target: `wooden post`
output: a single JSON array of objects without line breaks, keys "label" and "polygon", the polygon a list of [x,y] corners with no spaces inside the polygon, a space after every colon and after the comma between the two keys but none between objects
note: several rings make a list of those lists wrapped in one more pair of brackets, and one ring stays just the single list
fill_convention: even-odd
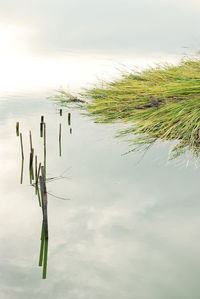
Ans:
[{"label": "wooden post", "polygon": [[62,109],[60,109],[60,116],[62,116]]}]

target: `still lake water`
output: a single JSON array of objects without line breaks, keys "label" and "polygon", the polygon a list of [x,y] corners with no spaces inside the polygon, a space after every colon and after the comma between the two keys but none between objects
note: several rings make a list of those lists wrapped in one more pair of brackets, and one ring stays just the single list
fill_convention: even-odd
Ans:
[{"label": "still lake water", "polygon": [[[186,163],[167,162],[170,144],[157,144],[142,158],[141,153],[121,155],[129,149],[127,142],[114,138],[120,124],[111,125],[97,124],[77,110],[63,108],[63,117],[59,116],[59,106],[46,97],[55,93],[54,89],[44,84],[46,88],[40,92],[36,90],[29,91],[15,88],[1,94],[0,103],[0,188],[1,192],[0,203],[0,298],[5,299],[41,298],[98,299],[104,298],[129,299],[199,299],[200,295],[199,277],[200,273],[200,261],[199,257],[200,247],[200,169],[193,164],[186,167]],[[47,178],[64,176],[64,178],[47,183],[48,192],[56,196],[48,195],[49,241],[47,280],[42,280],[42,270],[38,266],[42,215],[34,190],[30,185],[28,168],[29,150],[29,130],[32,130],[33,146],[38,155],[39,161],[43,159],[39,125],[41,115],[44,115],[47,127]],[[18,120],[23,134],[25,158],[23,185],[20,184],[21,161],[20,142],[15,132],[15,125]],[[62,156],[59,157],[58,137],[59,123],[62,123]],[[72,134],[70,134],[66,116],[69,110],[72,114]],[[90,81],[95,72],[91,71],[81,83],[85,80]],[[78,89],[81,85],[74,74],[74,86]],[[97,68],[103,63],[98,61]]]}]

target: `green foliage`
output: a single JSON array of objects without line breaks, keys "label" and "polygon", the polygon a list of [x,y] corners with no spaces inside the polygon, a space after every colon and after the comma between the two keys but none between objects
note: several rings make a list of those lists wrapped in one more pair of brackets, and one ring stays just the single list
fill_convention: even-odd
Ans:
[{"label": "green foliage", "polygon": [[184,60],[178,66],[165,65],[135,73],[122,75],[121,79],[117,81],[105,84],[100,88],[95,88],[86,91],[85,96],[91,99],[86,108],[88,114],[94,116],[96,122],[106,122],[121,121],[130,124],[129,128],[121,132],[121,134],[134,134],[133,141],[134,145],[149,145],[159,139],[163,141],[170,140],[176,140],[180,142],[173,148],[172,157],[179,155],[187,150],[191,151],[194,155],[198,156],[200,151],[200,60]]}]

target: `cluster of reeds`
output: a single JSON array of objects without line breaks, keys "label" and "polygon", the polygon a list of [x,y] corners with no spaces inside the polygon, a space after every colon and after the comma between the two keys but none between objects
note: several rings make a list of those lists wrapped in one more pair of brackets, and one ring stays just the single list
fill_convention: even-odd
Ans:
[{"label": "cluster of reeds", "polygon": [[[40,136],[44,138],[44,166],[41,166],[41,161],[38,166],[37,154],[34,156],[34,150],[32,140],[32,134],[30,130],[29,135],[30,145],[29,166],[30,184],[35,186],[35,193],[38,198],[39,206],[42,207],[43,216],[42,225],[41,242],[40,251],[39,266],[42,266],[43,262],[43,279],[46,279],[47,269],[48,243],[48,226],[47,203],[46,180],[46,125],[44,121],[44,117],[41,115],[40,132]],[[16,124],[16,135],[19,136],[20,134],[21,156],[22,156],[21,175],[20,181],[22,185],[23,180],[24,158],[24,153],[22,133],[19,130],[19,121]],[[35,172],[34,169],[34,158],[35,156]],[[40,189],[39,187],[40,184]]]},{"label": "cluster of reeds", "polygon": [[[39,258],[39,266],[43,266],[43,279],[45,279],[47,274],[47,268],[48,246],[48,224],[47,201],[47,195],[46,180],[47,182],[46,173],[46,168],[47,164],[46,159],[47,155],[46,132],[46,124],[44,121],[44,116],[41,116],[40,129],[40,137],[43,138],[43,166],[41,161],[38,165],[38,158],[35,152],[34,156],[34,151],[32,139],[32,134],[29,130],[30,151],[29,160],[29,166],[30,184],[35,187],[35,193],[38,199],[39,205],[42,209],[43,218],[42,222],[41,237],[40,253]],[[19,123],[18,121],[16,124],[16,135],[20,136],[21,154],[22,158],[21,173],[20,182],[22,185],[23,179],[24,160],[25,156],[24,153],[22,133],[20,132]],[[59,154],[61,157],[61,129],[62,127],[60,122],[59,127]],[[68,125],[71,126],[71,113],[68,113]],[[60,116],[62,116],[62,109],[60,109]],[[73,132],[70,126],[70,134]]]},{"label": "cluster of reeds", "polygon": [[121,121],[130,125],[127,129],[123,130],[119,135],[134,134],[133,145],[150,145],[157,140],[167,141],[168,140],[172,141],[177,140],[178,144],[173,148],[171,158],[179,155],[187,150],[191,151],[194,155],[199,156],[200,150],[200,60],[187,60],[182,61],[179,65],[174,66],[168,65],[164,65],[138,72],[134,72],[130,74],[124,74],[121,79],[114,82],[106,83],[101,87],[97,87],[86,91],[85,96],[93,100],[86,106],[87,114],[94,116],[96,122],[106,122]]}]

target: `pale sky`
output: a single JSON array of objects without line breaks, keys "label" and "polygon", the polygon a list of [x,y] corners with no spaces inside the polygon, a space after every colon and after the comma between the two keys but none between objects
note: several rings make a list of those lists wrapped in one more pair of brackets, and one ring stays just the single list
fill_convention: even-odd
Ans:
[{"label": "pale sky", "polygon": [[92,82],[98,82],[97,76],[101,79],[107,80],[120,73],[116,71],[122,65],[130,69],[135,67],[147,67],[155,63],[174,63],[184,55],[196,54],[200,47],[200,19],[199,15],[200,9],[200,1],[169,0],[35,0],[0,0],[0,88],[0,93],[28,89],[35,90],[47,88],[58,88],[62,86],[73,90]]},{"label": "pale sky", "polygon": [[199,16],[200,8],[200,1],[196,0],[184,1],[186,0],[92,0],[6,0],[0,0],[0,14],[1,26],[11,26],[18,28],[21,33],[19,37],[22,44],[25,40],[26,48],[32,51],[66,51],[75,50],[113,52],[133,52],[140,53],[153,52],[184,53],[187,46],[188,47],[195,50],[199,50],[200,40],[200,32],[199,34],[200,20]]}]

